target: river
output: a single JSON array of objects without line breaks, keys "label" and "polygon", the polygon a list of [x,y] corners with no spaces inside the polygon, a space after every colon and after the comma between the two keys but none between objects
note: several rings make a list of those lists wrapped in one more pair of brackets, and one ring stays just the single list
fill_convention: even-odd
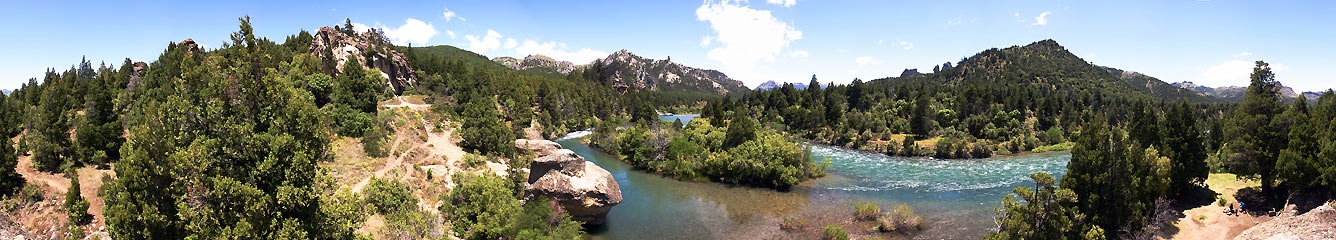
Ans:
[{"label": "river", "polygon": [[896,204],[909,204],[924,220],[924,229],[912,237],[919,239],[979,239],[993,227],[994,208],[1000,206],[1000,200],[1016,186],[1035,187],[1028,174],[1039,171],[1048,172],[1060,180],[1071,154],[1063,152],[1019,155],[978,160],[935,160],[887,156],[820,145],[812,145],[812,154],[816,159],[831,158],[832,166],[828,170],[829,176],[804,183],[787,192],[706,182],[683,182],[637,170],[612,156],[581,143],[577,134],[556,142],[611,172],[620,185],[624,200],[610,211],[605,225],[588,229],[595,239],[766,239],[803,237],[778,230],[783,217],[803,219],[812,225],[852,218],[854,202],[874,202],[887,212]]}]

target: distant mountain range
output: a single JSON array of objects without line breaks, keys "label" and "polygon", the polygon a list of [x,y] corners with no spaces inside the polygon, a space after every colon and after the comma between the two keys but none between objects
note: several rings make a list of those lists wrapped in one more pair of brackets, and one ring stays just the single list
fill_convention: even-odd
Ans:
[{"label": "distant mountain range", "polygon": [[[769,90],[782,87],[782,84],[776,82],[772,80],[770,80],[759,85],[753,89],[758,91]],[[803,83],[792,83],[797,90],[803,90],[807,88],[807,85]]]},{"label": "distant mountain range", "polygon": [[529,55],[522,60],[510,57],[498,57],[491,60],[516,70],[566,74],[576,70],[583,70],[587,74],[594,74],[599,81],[624,93],[632,90],[675,91],[693,93],[707,93],[717,95],[744,93],[750,91],[741,81],[735,80],[716,70],[694,68],[673,62],[669,59],[659,60],[642,57],[623,49],[601,59],[597,59],[588,64],[576,65],[566,61],[556,61],[549,57],[540,55]]},{"label": "distant mountain range", "polygon": [[[1176,87],[1193,91],[1204,96],[1210,96],[1233,102],[1241,102],[1247,90],[1247,86],[1235,86],[1217,87],[1215,88],[1199,85],[1189,81],[1172,83]],[[1277,82],[1281,86],[1280,94],[1287,98],[1293,99],[1302,95],[1309,100],[1315,100],[1322,94],[1319,92],[1308,92],[1298,93],[1290,87],[1285,86]]]}]

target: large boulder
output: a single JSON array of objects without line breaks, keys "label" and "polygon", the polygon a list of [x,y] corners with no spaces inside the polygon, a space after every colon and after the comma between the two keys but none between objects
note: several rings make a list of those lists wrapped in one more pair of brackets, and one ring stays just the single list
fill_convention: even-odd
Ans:
[{"label": "large boulder", "polygon": [[606,170],[594,164],[587,164],[583,158],[568,149],[560,149],[550,154],[541,156],[531,164],[530,173],[524,193],[524,199],[529,200],[540,195],[546,195],[574,220],[596,225],[605,223],[607,213],[622,200],[620,188],[613,176]]},{"label": "large boulder", "polygon": [[528,150],[532,151],[539,156],[543,156],[550,155],[554,153],[558,150],[562,149],[561,145],[549,140],[538,140],[522,139],[518,139],[514,141],[516,148],[524,150]]}]

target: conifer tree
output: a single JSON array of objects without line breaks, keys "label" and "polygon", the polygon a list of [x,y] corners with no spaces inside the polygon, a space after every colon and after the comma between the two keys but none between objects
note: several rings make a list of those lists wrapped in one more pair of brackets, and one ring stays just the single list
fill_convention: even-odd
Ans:
[{"label": "conifer tree", "polygon": [[1261,179],[1261,187],[1264,194],[1271,195],[1275,181],[1275,166],[1279,152],[1285,145],[1285,135],[1288,131],[1280,127],[1276,118],[1284,109],[1280,102],[1279,87],[1275,80],[1275,76],[1268,64],[1262,61],[1257,61],[1254,69],[1250,76],[1251,82],[1245,94],[1243,103],[1239,105],[1232,114],[1230,123],[1226,133],[1231,153],[1226,160],[1230,171],[1245,176],[1255,176]]}]

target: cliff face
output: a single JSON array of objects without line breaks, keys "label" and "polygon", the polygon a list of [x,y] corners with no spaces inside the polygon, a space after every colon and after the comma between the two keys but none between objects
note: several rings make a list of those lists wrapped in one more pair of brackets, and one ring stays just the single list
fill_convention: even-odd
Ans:
[{"label": "cliff face", "polygon": [[626,50],[621,50],[602,59],[598,59],[586,66],[586,71],[593,71],[597,73],[599,80],[611,86],[624,93],[632,89],[644,89],[657,91],[666,90],[696,91],[722,95],[734,93],[744,93],[750,90],[740,81],[730,78],[723,73],[715,70],[700,69],[686,66],[666,60],[654,60],[635,55]]},{"label": "cliff face", "polygon": [[397,95],[410,86],[416,86],[418,78],[404,54],[397,52],[381,33],[371,30],[358,34],[348,34],[326,26],[320,28],[313,36],[309,52],[321,58],[326,68],[324,73],[334,76],[343,72],[343,65],[350,59],[355,59],[364,67],[379,70],[387,81],[387,85],[393,89]]}]

